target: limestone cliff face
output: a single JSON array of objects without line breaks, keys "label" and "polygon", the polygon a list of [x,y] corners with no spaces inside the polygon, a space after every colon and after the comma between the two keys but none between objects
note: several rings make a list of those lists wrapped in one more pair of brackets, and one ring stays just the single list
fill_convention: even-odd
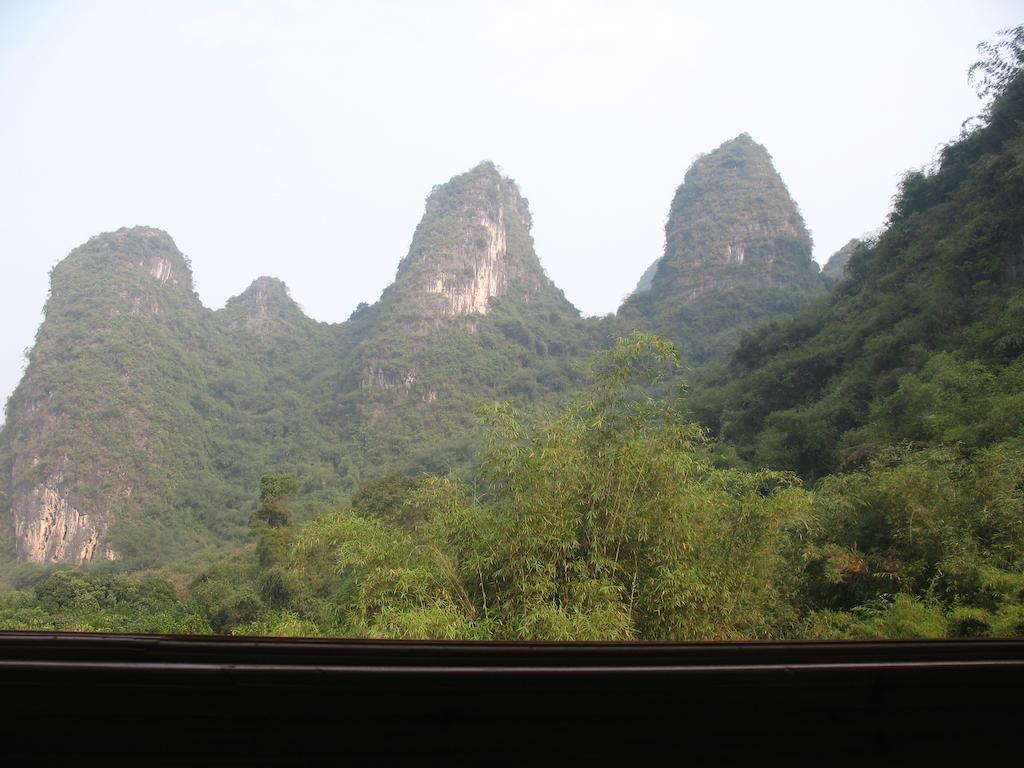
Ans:
[{"label": "limestone cliff face", "polygon": [[667,221],[664,253],[644,274],[635,291],[619,310],[620,318],[670,337],[681,347],[691,363],[698,366],[726,352],[734,344],[740,332],[778,313],[795,311],[825,289],[811,256],[812,244],[801,215],[765,149],[744,133],[694,161],[674,196]]},{"label": "limestone cliff face", "polygon": [[[75,562],[117,559],[117,554],[105,541],[110,519],[105,510],[88,513],[77,508],[61,470],[71,462],[67,455],[54,457],[46,464],[39,454],[24,449],[13,458],[11,471],[12,491],[10,500],[17,558],[23,562],[52,563],[68,561]],[[16,414],[20,427],[31,434],[37,447],[48,448],[67,421],[58,409],[48,408],[45,402],[31,403],[26,412]]]},{"label": "limestone cliff face", "polygon": [[14,495],[12,507],[18,560],[24,562],[53,563],[69,561],[80,562],[117,559],[117,554],[106,540],[110,519],[109,515],[99,511],[90,514],[74,508],[61,476],[57,474],[36,485],[18,489]]},{"label": "limestone cliff face", "polygon": [[503,177],[493,163],[486,162],[434,189],[428,198],[424,215],[416,231],[408,254],[399,266],[395,284],[385,295],[385,301],[394,293],[408,309],[415,309],[428,316],[462,317],[487,314],[491,298],[513,295],[525,302],[549,284],[534,253],[529,232],[531,221],[527,205],[513,181]]},{"label": "limestone cliff face", "polygon": [[474,241],[472,251],[464,252],[467,267],[461,273],[438,271],[432,282],[425,287],[428,292],[439,294],[445,298],[443,310],[446,314],[455,315],[483,314],[487,312],[489,299],[493,296],[500,296],[506,292],[508,280],[506,257],[507,244],[503,205],[499,204],[494,221],[484,215],[478,221],[481,237]]}]

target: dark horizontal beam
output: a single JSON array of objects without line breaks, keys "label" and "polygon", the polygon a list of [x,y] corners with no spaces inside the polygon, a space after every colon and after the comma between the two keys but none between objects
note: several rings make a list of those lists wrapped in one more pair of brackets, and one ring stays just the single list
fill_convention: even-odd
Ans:
[{"label": "dark horizontal beam", "polygon": [[439,641],[296,638],[261,638],[205,635],[185,636],[0,631],[0,661],[59,660],[78,661],[111,659],[175,664],[180,662],[272,664],[291,663],[308,664],[448,666],[502,666],[539,665],[585,667],[669,666],[771,664],[843,664],[951,662],[1024,662],[1024,639],[873,641],[578,642]]},{"label": "dark horizontal beam", "polygon": [[113,763],[250,762],[278,764],[307,761],[387,762],[407,760],[515,764],[545,756],[563,761],[652,762],[663,752],[717,764],[745,764],[771,757],[797,762],[817,755],[828,762],[949,760],[957,755],[972,762],[1000,755],[1019,728],[1024,680],[1024,641],[613,643],[481,643],[14,633],[0,633],[0,731],[7,759]]}]

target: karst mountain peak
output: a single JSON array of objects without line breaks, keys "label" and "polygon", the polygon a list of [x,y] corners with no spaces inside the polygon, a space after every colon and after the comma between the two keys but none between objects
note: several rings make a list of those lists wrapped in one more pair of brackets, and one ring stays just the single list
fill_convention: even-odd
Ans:
[{"label": "karst mountain peak", "polygon": [[694,160],[673,198],[666,223],[664,253],[641,277],[636,289],[619,310],[620,316],[631,322],[641,322],[676,341],[693,364],[701,366],[732,345],[743,331],[778,314],[795,311],[826,290],[812,257],[812,242],[798,207],[774,165],[767,149],[744,132]]},{"label": "karst mountain peak", "polygon": [[408,253],[399,265],[394,285],[385,292],[386,301],[400,297],[405,304],[413,303],[424,315],[456,317],[486,315],[490,309],[490,299],[505,297],[527,303],[539,294],[557,291],[544,273],[535,251],[530,233],[532,220],[528,205],[514,181],[504,175],[493,161],[483,161],[471,169],[433,188],[427,199],[423,216],[415,231]]},{"label": "karst mountain peak", "polygon": [[817,271],[811,259],[811,240],[799,210],[774,166],[770,154],[747,133],[743,133],[699,157],[690,167],[671,204],[665,231],[665,254],[651,281],[651,287],[673,290],[684,301],[692,301],[727,282],[766,286],[784,283],[790,276],[786,266],[811,274]]}]

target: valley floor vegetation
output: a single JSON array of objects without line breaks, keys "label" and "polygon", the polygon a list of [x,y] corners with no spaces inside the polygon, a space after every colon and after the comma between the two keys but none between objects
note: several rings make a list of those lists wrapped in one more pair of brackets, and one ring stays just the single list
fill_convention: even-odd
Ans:
[{"label": "valley floor vegetation", "polygon": [[[825,478],[811,490],[790,472],[742,469],[698,424],[685,418],[685,392],[662,395],[680,363],[672,344],[656,336],[636,332],[596,359],[594,381],[564,410],[532,419],[501,403],[479,412],[485,440],[475,482],[434,475],[386,475],[361,487],[348,503],[297,528],[291,524],[293,477],[264,476],[251,524],[253,542],[231,557],[190,577],[116,573],[113,566],[48,573],[24,566],[22,590],[0,597],[0,628],[13,629],[395,638],[674,640],[781,638],[893,638],[1024,634],[1024,449],[1018,436],[975,449],[963,444],[919,446],[904,441],[880,451],[857,469]],[[998,377],[982,379],[998,392]]]}]

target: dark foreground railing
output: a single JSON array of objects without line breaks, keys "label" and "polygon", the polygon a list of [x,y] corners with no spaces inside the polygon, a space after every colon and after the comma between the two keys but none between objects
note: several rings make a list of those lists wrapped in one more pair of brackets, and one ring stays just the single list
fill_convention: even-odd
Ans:
[{"label": "dark foreground railing", "polygon": [[1019,754],[1024,677],[1024,640],[811,643],[783,642],[672,644],[533,644],[265,639],[26,633],[0,633],[0,758],[4,763],[183,764],[430,763],[489,765],[577,763],[757,765],[771,759],[804,764],[912,765],[923,762],[977,764]]}]

